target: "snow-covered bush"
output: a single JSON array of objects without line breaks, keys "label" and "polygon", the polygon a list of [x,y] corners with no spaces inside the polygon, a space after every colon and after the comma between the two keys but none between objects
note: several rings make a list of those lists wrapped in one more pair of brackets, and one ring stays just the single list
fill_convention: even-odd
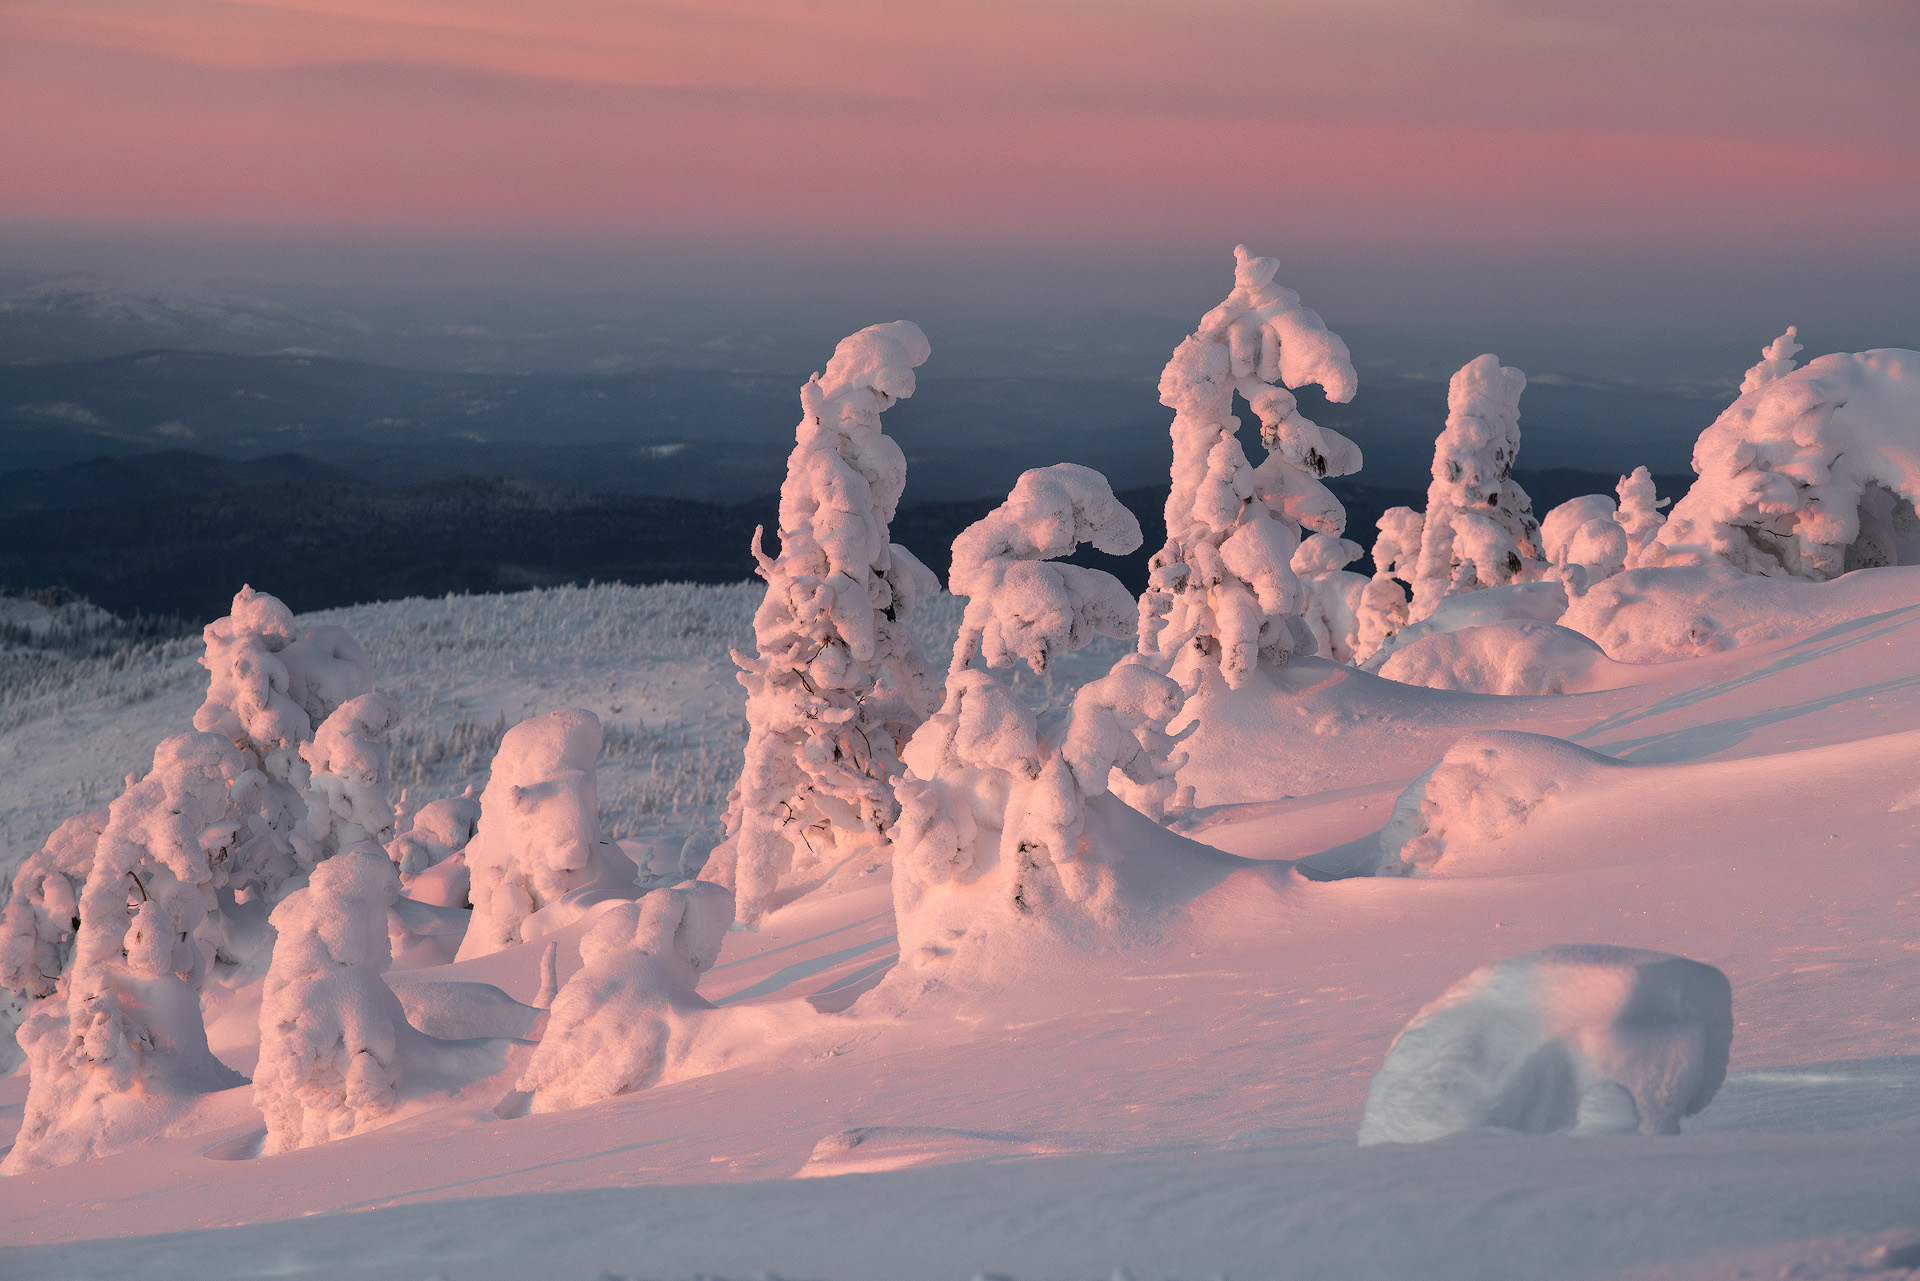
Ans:
[{"label": "snow-covered bush", "polygon": [[914,369],[930,355],[926,338],[912,322],[898,321],[867,328],[840,341],[828,366],[802,389],[803,415],[780,494],[780,555],[754,550],[767,592],[754,621],[757,656],[734,654],[747,695],[749,735],[743,772],[728,805],[728,841],[717,850],[707,874],[734,889],[741,921],[754,923],[771,908],[782,876],[807,873],[853,848],[882,841],[896,814],[887,779],[897,771],[899,749],[938,699],[924,658],[907,624],[917,599],[937,591],[937,580],[904,549],[889,543],[888,528],[905,482],[905,456],[881,429],[880,412],[914,391]]},{"label": "snow-covered bush", "polygon": [[[1337,537],[1344,532],[1345,511],[1320,480],[1359,471],[1362,453],[1350,440],[1303,417],[1288,390],[1315,382],[1336,402],[1351,400],[1357,381],[1347,347],[1293,291],[1273,283],[1279,261],[1255,256],[1238,246],[1234,290],[1176,350],[1160,378],[1160,402],[1174,410],[1172,484],[1166,507],[1167,544],[1152,558],[1148,590],[1140,600],[1140,652],[1176,658],[1176,675],[1199,663],[1217,668],[1230,688],[1243,687],[1260,657],[1276,664],[1313,648],[1312,636],[1301,618],[1301,589],[1290,563],[1303,527]],[[1257,468],[1250,464],[1235,435],[1240,421],[1230,412],[1237,392],[1258,416],[1268,456]]]},{"label": "snow-covered bush", "polygon": [[0,985],[29,998],[46,998],[55,992],[58,979],[68,969],[79,924],[79,904],[99,838],[109,822],[109,810],[85,811],[66,820],[49,836],[42,850],[28,858],[15,873],[10,896],[0,920]]},{"label": "snow-covered bush", "polygon": [[104,1155],[161,1133],[200,1095],[241,1083],[208,1049],[198,993],[214,954],[220,932],[218,890],[232,863],[241,819],[229,796],[246,765],[231,742],[217,734],[188,733],[165,740],[156,749],[152,771],[113,802],[95,847],[78,910],[81,922],[63,995],[36,1005],[18,1035],[32,1066],[21,1136],[0,1171],[12,1173]]},{"label": "snow-covered bush", "polygon": [[1637,560],[1641,566],[1725,565],[1747,573],[1824,580],[1855,569],[1920,562],[1920,520],[1914,506],[1920,495],[1920,353],[1893,349],[1824,356],[1791,370],[1792,343],[1783,336],[1746,378],[1741,395],[1702,433],[1695,445],[1692,464],[1699,477]]},{"label": "snow-covered bush", "polygon": [[[1539,524],[1543,556],[1557,576],[1568,582],[1569,595],[1578,595],[1592,585],[1623,571],[1630,548],[1627,532],[1618,519],[1615,500],[1605,495],[1583,495],[1558,505]],[[1575,566],[1581,571],[1576,575],[1571,572]]]},{"label": "snow-covered bush", "polygon": [[408,830],[396,836],[388,846],[388,852],[403,876],[415,876],[461,853],[476,832],[481,810],[478,798],[470,794],[443,798],[425,804],[415,815]]},{"label": "snow-covered bush", "polygon": [[1358,606],[1353,661],[1365,665],[1408,622],[1409,598],[1401,583],[1412,583],[1420,553],[1424,524],[1423,514],[1405,506],[1387,509],[1377,522],[1378,533],[1371,553],[1376,571],[1362,592]]},{"label": "snow-covered bush", "polygon": [[1358,665],[1364,670],[1380,672],[1396,653],[1432,635],[1497,624],[1530,621],[1554,623],[1568,610],[1569,591],[1565,583],[1550,575],[1541,580],[1459,593],[1443,598],[1430,616],[1399,628]]},{"label": "snow-covered bush", "polygon": [[1658,951],[1587,944],[1552,946],[1479,968],[1423,1008],[1396,1038],[1372,1081],[1359,1134],[1360,1145],[1423,1142],[1487,1127],[1532,1134],[1678,1134],[1681,1120],[1706,1108],[1725,1079],[1733,1031],[1730,984],[1720,969]]},{"label": "snow-covered bush", "polygon": [[410,1083],[416,1090],[446,1088],[501,1070],[504,1064],[503,1046],[482,1042],[443,1042],[414,1030],[383,976],[390,963],[388,913],[399,894],[398,874],[380,850],[363,846],[345,848],[316,867],[308,886],[293,892],[271,912],[277,936],[260,1006],[260,1056],[253,1080],[253,1097],[266,1122],[265,1154],[282,1153],[361,1133],[392,1121]]},{"label": "snow-covered bush", "polygon": [[381,849],[394,838],[395,812],[388,793],[391,780],[391,754],[385,738],[401,717],[395,701],[377,691],[352,698],[335,709],[318,727],[312,740],[299,745],[299,756],[308,768],[309,780],[301,790],[309,811],[292,839],[304,863],[314,865],[345,849],[363,847]]},{"label": "snow-covered bush", "polygon": [[659,1084],[685,1052],[697,1026],[699,1013],[715,1008],[696,992],[698,977],[714,964],[735,915],[732,894],[709,881],[684,886],[650,891],[639,899],[606,908],[578,943],[582,965],[557,992],[547,1027],[517,1088],[531,1093],[532,1112],[567,1110]]},{"label": "snow-covered bush", "polygon": [[1364,553],[1365,549],[1349,540],[1318,532],[1302,540],[1290,563],[1302,586],[1304,618],[1317,643],[1319,654],[1345,664],[1353,662],[1359,641],[1360,621],[1364,597],[1371,580],[1344,567]]},{"label": "snow-covered bush", "polygon": [[373,689],[371,665],[362,649],[342,628],[324,625],[295,636],[292,613],[279,599],[244,586],[234,598],[230,614],[205,627],[203,664],[211,674],[207,698],[194,717],[194,728],[226,736],[258,775],[235,797],[248,818],[229,878],[233,887],[246,895],[277,903],[283,883],[312,868],[312,860],[295,847],[295,836],[308,811],[300,792],[309,770],[298,749],[340,705]]},{"label": "snow-covered bush", "polygon": [[1627,768],[1619,762],[1559,738],[1513,731],[1486,731],[1465,735],[1398,797],[1384,829],[1379,833],[1380,875],[1441,875],[1469,870],[1474,854],[1523,827],[1542,804],[1602,772]]},{"label": "snow-covered bush", "polygon": [[1619,481],[1617,488],[1619,502],[1614,517],[1625,533],[1627,541],[1625,568],[1639,568],[1648,546],[1653,543],[1666,518],[1659,510],[1671,504],[1671,499],[1658,498],[1655,484],[1647,467],[1640,466]]},{"label": "snow-covered bush", "polygon": [[1023,661],[1040,674],[1054,654],[1082,649],[1097,633],[1125,640],[1135,635],[1135,600],[1110,573],[1053,561],[1084,543],[1110,554],[1123,555],[1138,549],[1143,537],[1136,517],[1115,499],[1105,478],[1097,471],[1071,463],[1024,471],[1005,502],[968,528],[953,543],[950,591],[968,598],[961,631],[953,652],[952,668],[963,669],[977,656],[990,668]]},{"label": "snow-covered bush", "polygon": [[1463,592],[1523,581],[1540,568],[1541,548],[1530,499],[1510,475],[1520,446],[1519,401],[1526,382],[1524,374],[1487,353],[1464,365],[1450,380],[1448,419],[1436,442],[1418,557],[1414,560],[1410,619],[1416,622],[1431,615],[1445,597]]},{"label": "snow-covered bush", "polygon": [[1434,689],[1466,691],[1500,695],[1554,695],[1594,689],[1596,677],[1603,679],[1616,668],[1596,643],[1579,633],[1549,622],[1525,619],[1433,632],[1396,648],[1379,668],[1379,675],[1392,681]]},{"label": "snow-covered bush", "polygon": [[618,846],[604,837],[599,822],[595,772],[602,741],[600,720],[590,711],[571,709],[523,720],[504,735],[482,797],[477,831],[464,849],[474,915],[457,954],[460,960],[484,955],[522,943],[522,924],[532,915],[574,892],[608,883],[632,887],[637,868]]}]

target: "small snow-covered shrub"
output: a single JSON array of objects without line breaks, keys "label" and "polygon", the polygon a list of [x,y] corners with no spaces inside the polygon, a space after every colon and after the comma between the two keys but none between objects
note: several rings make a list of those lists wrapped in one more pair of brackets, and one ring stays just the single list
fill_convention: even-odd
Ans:
[{"label": "small snow-covered shrub", "polygon": [[637,900],[606,908],[579,941],[582,966],[557,993],[547,1028],[517,1088],[531,1093],[531,1110],[539,1114],[582,1106],[662,1083],[685,1053],[697,1028],[699,1013],[715,1008],[695,991],[699,976],[714,964],[735,914],[732,895],[719,885],[697,881],[681,887],[652,890]]},{"label": "small snow-covered shrub", "polygon": [[1640,566],[1725,565],[1746,573],[1823,580],[1857,569],[1920,563],[1920,520],[1914,506],[1920,495],[1920,353],[1891,349],[1819,357],[1798,369],[1791,369],[1790,330],[1749,373],[1740,396],[1699,436],[1692,459],[1697,480],[1638,559]]},{"label": "small snow-covered shrub", "polygon": [[1384,640],[1378,649],[1359,664],[1363,669],[1380,672],[1396,653],[1430,636],[1475,627],[1519,621],[1555,622],[1568,610],[1568,588],[1561,582],[1549,577],[1541,581],[1521,583],[1457,594],[1443,598],[1429,617],[1405,625]]},{"label": "small snow-covered shrub", "polygon": [[438,799],[423,806],[414,816],[409,830],[396,836],[388,847],[389,855],[403,876],[417,875],[462,852],[477,830],[481,809],[479,800],[471,795]]},{"label": "small snow-covered shrub", "polygon": [[1595,667],[1612,668],[1600,647],[1584,635],[1552,623],[1521,619],[1432,633],[1395,650],[1379,669],[1380,676],[1409,685],[1501,695],[1551,695],[1582,691]]},{"label": "small snow-covered shrub", "polygon": [[1527,494],[1510,476],[1520,447],[1519,402],[1526,380],[1520,370],[1502,366],[1494,355],[1478,356],[1454,374],[1449,386],[1449,412],[1445,428],[1437,439],[1418,556],[1415,563],[1410,618],[1416,622],[1430,616],[1444,598],[1458,593],[1524,581],[1537,571],[1541,555],[1539,529]]},{"label": "small snow-covered shrub", "polygon": [[1529,1133],[1677,1135],[1682,1119],[1706,1108],[1725,1079],[1733,1030],[1730,985],[1720,969],[1658,951],[1587,944],[1550,947],[1481,967],[1422,1009],[1396,1038],[1372,1081],[1359,1134],[1359,1144],[1424,1142],[1487,1127]]},{"label": "small snow-covered shrub", "polygon": [[1412,583],[1420,553],[1424,524],[1423,514],[1406,507],[1391,507],[1377,521],[1378,532],[1372,553],[1376,571],[1361,594],[1357,612],[1353,661],[1357,664],[1367,664],[1408,623],[1409,599],[1401,581]]},{"label": "small snow-covered shrub", "polygon": [[1554,575],[1569,583],[1569,593],[1575,595],[1624,569],[1630,549],[1629,537],[1617,517],[1615,500],[1605,495],[1586,495],[1569,500],[1550,511],[1541,523],[1540,532],[1544,558],[1552,566]]},{"label": "small snow-covered shrub", "polygon": [[1654,482],[1647,468],[1641,465],[1630,474],[1621,478],[1617,486],[1618,504],[1614,517],[1624,531],[1627,541],[1626,568],[1639,568],[1648,548],[1654,541],[1666,518],[1659,509],[1670,505],[1672,500],[1658,498]]},{"label": "small snow-covered shrub", "polygon": [[[1160,402],[1174,411],[1171,489],[1165,511],[1168,542],[1152,559],[1148,591],[1140,598],[1140,652],[1177,659],[1176,675],[1202,662],[1219,671],[1230,689],[1244,686],[1259,659],[1277,663],[1312,649],[1313,638],[1301,619],[1301,587],[1290,564],[1303,527],[1338,537],[1344,531],[1345,511],[1320,480],[1359,471],[1362,458],[1354,442],[1303,417],[1288,389],[1316,383],[1337,403],[1350,400],[1358,384],[1347,347],[1293,291],[1275,283],[1279,263],[1237,246],[1234,289],[1177,348],[1160,378]],[[1237,392],[1258,417],[1268,456],[1257,468],[1249,462],[1235,435],[1240,421],[1230,412]]]},{"label": "small snow-covered shrub", "polygon": [[374,691],[345,701],[319,725],[312,740],[301,744],[298,752],[310,775],[301,792],[309,810],[293,839],[303,861],[312,866],[345,849],[360,847],[382,848],[394,838],[395,814],[389,794],[392,755],[385,739],[400,717],[399,707],[386,695]]},{"label": "small snow-covered shrub", "polygon": [[63,995],[36,1004],[19,1032],[32,1072],[20,1136],[0,1172],[13,1173],[105,1155],[162,1133],[199,1095],[241,1083],[208,1049],[198,992],[223,937],[217,890],[232,863],[241,820],[229,794],[246,765],[232,743],[216,733],[188,733],[166,740],[156,749],[152,771],[113,802],[95,847],[78,910],[81,922]]},{"label": "small snow-covered shrub", "polygon": [[1559,738],[1522,732],[1488,731],[1465,735],[1399,796],[1380,836],[1380,875],[1440,875],[1470,872],[1476,852],[1523,827],[1542,804],[1602,771],[1629,768],[1614,760]]},{"label": "small snow-covered shrub", "polygon": [[459,960],[484,955],[521,943],[525,919],[573,892],[605,883],[631,885],[638,869],[603,833],[599,825],[595,772],[601,745],[600,721],[590,711],[571,709],[525,720],[505,734],[482,799],[477,831],[465,847],[464,860],[471,877],[472,920],[458,952]]},{"label": "small snow-covered shrub", "polygon": [[85,811],[66,820],[49,837],[42,850],[28,859],[15,874],[9,899],[0,918],[0,985],[33,999],[51,997],[70,960],[79,923],[79,903],[99,840],[109,821],[109,810]]},{"label": "small snow-covered shrub", "polygon": [[383,976],[390,963],[388,913],[399,895],[399,878],[390,861],[377,849],[345,848],[316,867],[307,887],[292,892],[270,916],[278,935],[264,984],[260,1012],[260,1056],[253,1083],[253,1097],[266,1122],[265,1154],[283,1153],[364,1132],[393,1120],[411,1076],[416,1087],[443,1088],[498,1071],[504,1066],[503,1047],[492,1043],[442,1043],[413,1029]]},{"label": "small snow-covered shrub", "polygon": [[803,416],[781,490],[779,556],[754,550],[767,592],[754,621],[757,655],[734,654],[747,696],[748,740],[743,771],[728,805],[727,840],[716,852],[709,874],[735,890],[741,920],[753,924],[771,908],[782,877],[807,872],[856,848],[882,841],[897,812],[886,780],[897,771],[899,749],[938,699],[924,657],[908,624],[916,602],[938,590],[937,580],[903,548],[890,544],[887,530],[905,483],[905,455],[881,429],[881,412],[914,391],[914,370],[931,352],[918,326],[898,320],[862,330],[840,341],[828,366],[802,389]]},{"label": "small snow-covered shrub", "polygon": [[[1302,586],[1304,618],[1317,643],[1319,654],[1342,663],[1354,663],[1366,591],[1372,580],[1343,568],[1366,551],[1358,543],[1318,532],[1302,540],[1290,563]],[[1391,605],[1376,604],[1390,614]]]}]

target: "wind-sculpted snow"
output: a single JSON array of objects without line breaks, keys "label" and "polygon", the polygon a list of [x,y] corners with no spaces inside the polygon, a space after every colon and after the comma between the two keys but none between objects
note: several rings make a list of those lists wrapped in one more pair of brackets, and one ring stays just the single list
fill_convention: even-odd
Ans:
[{"label": "wind-sculpted snow", "polygon": [[887,535],[905,480],[905,458],[881,427],[881,412],[914,390],[914,369],[931,354],[925,336],[909,321],[870,326],[840,341],[826,371],[802,388],[803,415],[781,491],[779,556],[753,549],[768,590],[754,621],[755,655],[736,654],[750,728],[744,767],[728,805],[728,842],[717,850],[711,875],[735,890],[741,920],[752,924],[772,907],[783,878],[806,875],[854,850],[883,841],[897,810],[885,780],[897,771],[898,750],[938,700],[926,659],[907,623],[918,601],[939,589],[930,572]]},{"label": "wind-sculpted snow", "polygon": [[1792,370],[1790,330],[1749,373],[1740,396],[1702,433],[1694,448],[1693,465],[1699,476],[1637,563],[1644,566],[1724,565],[1747,573],[1824,580],[1858,569],[1920,562],[1920,519],[1914,512],[1920,493],[1920,353],[1895,349],[1827,355]]},{"label": "wind-sculpted snow", "polygon": [[1712,966],[1661,952],[1587,944],[1549,947],[1477,969],[1422,1009],[1396,1038],[1370,1087],[1359,1135],[1360,1145],[1425,1142],[1488,1127],[1526,1133],[1678,1135],[1682,1118],[1702,1112],[1726,1078],[1733,1032],[1732,995],[1726,975]]},{"label": "wind-sculpted snow", "polygon": [[[1304,528],[1338,537],[1344,530],[1345,510],[1320,481],[1360,470],[1362,453],[1352,441],[1303,417],[1288,389],[1316,382],[1335,403],[1352,399],[1357,382],[1347,347],[1293,291],[1275,283],[1279,260],[1255,256],[1238,246],[1234,289],[1176,350],[1160,377],[1160,402],[1174,411],[1171,491],[1165,508],[1167,543],[1151,560],[1149,587],[1140,602],[1140,649],[1189,665],[1202,662],[1238,689],[1260,659],[1276,664],[1315,646],[1301,617],[1301,588],[1290,563]],[[1248,461],[1235,435],[1240,421],[1230,412],[1237,392],[1258,417],[1268,456],[1257,468]]]},{"label": "wind-sculpted snow", "polygon": [[1441,690],[1457,690],[1499,695],[1556,695],[1609,687],[1624,666],[1608,659],[1599,645],[1582,634],[1556,624],[1531,620],[1514,620],[1432,632],[1394,650],[1379,668],[1379,675],[1394,681]]}]

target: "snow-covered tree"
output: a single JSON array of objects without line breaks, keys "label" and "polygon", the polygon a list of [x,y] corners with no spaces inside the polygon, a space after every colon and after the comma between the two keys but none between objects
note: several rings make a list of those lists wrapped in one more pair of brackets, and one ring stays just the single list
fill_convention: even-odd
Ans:
[{"label": "snow-covered tree", "polygon": [[1794,349],[1790,333],[1769,347],[1766,359],[1749,372],[1743,393],[1698,437],[1692,458],[1698,478],[1638,559],[1642,567],[1719,564],[1754,574],[1822,580],[1856,569],[1920,562],[1920,520],[1914,506],[1920,495],[1920,353],[1894,349],[1822,356],[1797,369],[1787,369]]},{"label": "snow-covered tree", "polygon": [[1344,567],[1366,552],[1357,542],[1324,534],[1313,534],[1302,540],[1290,563],[1303,588],[1303,616],[1318,645],[1318,654],[1346,664],[1355,661],[1363,594],[1371,580]]},{"label": "snow-covered tree", "polygon": [[474,915],[457,954],[462,960],[499,951],[522,942],[521,927],[526,918],[571,892],[606,882],[632,883],[637,870],[631,860],[603,834],[599,821],[596,772],[603,736],[597,715],[582,709],[569,709],[523,720],[504,734],[482,797],[478,830],[464,849]]},{"label": "snow-covered tree", "polygon": [[[1260,657],[1276,663],[1313,648],[1312,636],[1300,617],[1301,593],[1290,563],[1303,527],[1336,536],[1344,532],[1345,512],[1320,479],[1357,472],[1362,462],[1357,445],[1301,416],[1289,389],[1317,383],[1335,403],[1350,400],[1358,382],[1346,346],[1293,291],[1273,283],[1279,261],[1255,256],[1236,246],[1235,288],[1176,350],[1160,378],[1160,402],[1174,411],[1172,485],[1166,508],[1167,544],[1152,558],[1148,591],[1140,599],[1140,652],[1177,656],[1177,672],[1201,662],[1216,667],[1231,688],[1243,687]],[[1268,456],[1257,468],[1250,464],[1235,435],[1240,422],[1231,412],[1236,391],[1258,416]]]},{"label": "snow-covered tree", "polygon": [[1570,595],[1582,595],[1587,588],[1624,570],[1629,549],[1627,534],[1617,518],[1615,500],[1598,494],[1578,496],[1555,507],[1540,521],[1541,550],[1554,575],[1566,583]]},{"label": "snow-covered tree", "polygon": [[200,661],[210,672],[209,693],[194,717],[195,729],[224,735],[239,749],[248,766],[259,772],[235,797],[248,817],[229,880],[240,895],[277,903],[283,884],[313,867],[295,846],[294,837],[308,810],[300,792],[309,771],[298,750],[340,705],[373,689],[371,665],[363,650],[344,629],[327,625],[295,635],[291,611],[276,598],[244,586],[234,599],[231,613],[204,628],[206,650]]},{"label": "snow-covered tree", "polygon": [[540,1113],[570,1109],[658,1084],[687,1047],[698,1024],[698,1014],[715,1008],[696,991],[699,976],[714,965],[735,915],[731,893],[707,881],[653,891],[604,911],[578,943],[582,964],[553,999],[549,1022],[518,1087],[531,1093],[531,1110]]},{"label": "snow-covered tree", "polygon": [[1363,664],[1408,623],[1408,596],[1400,583],[1414,580],[1425,524],[1421,513],[1406,507],[1393,507],[1384,512],[1377,522],[1378,535],[1371,553],[1376,571],[1363,590],[1357,612],[1353,662]]},{"label": "snow-covered tree", "polygon": [[391,962],[387,913],[399,897],[399,875],[378,847],[360,843],[340,850],[316,867],[307,886],[288,895],[271,913],[277,936],[260,1006],[260,1056],[253,1080],[253,1097],[266,1122],[265,1154],[292,1151],[371,1130],[393,1120],[409,1083],[444,1089],[503,1068],[504,1050],[499,1043],[439,1041],[410,1027],[401,1003],[383,977]]},{"label": "snow-covered tree", "polygon": [[914,390],[914,369],[930,355],[926,338],[912,322],[898,321],[867,328],[840,341],[828,366],[802,389],[803,415],[780,494],[780,554],[769,558],[754,539],[759,573],[769,587],[754,621],[757,655],[734,655],[747,696],[749,736],[743,773],[728,802],[727,841],[716,851],[707,875],[735,890],[741,921],[754,923],[771,908],[782,877],[806,874],[853,849],[882,841],[897,812],[886,780],[898,770],[898,751],[939,697],[907,623],[917,599],[938,590],[937,580],[904,549],[889,543],[887,532],[906,478],[904,455],[881,429],[881,412]]},{"label": "snow-covered tree", "polygon": [[1805,348],[1797,341],[1797,327],[1789,326],[1787,330],[1762,350],[1762,359],[1745,372],[1740,389],[1741,395],[1756,391],[1792,372],[1795,367],[1794,357]]},{"label": "snow-covered tree", "polygon": [[302,793],[308,811],[292,840],[304,863],[312,866],[347,848],[382,848],[395,837],[396,815],[388,793],[391,782],[391,752],[385,738],[400,719],[399,707],[391,698],[377,691],[352,698],[335,709],[318,727],[312,740],[299,745],[299,754],[310,774]]},{"label": "snow-covered tree", "polygon": [[208,1049],[198,993],[212,959],[219,921],[217,892],[232,865],[241,820],[229,794],[246,766],[231,742],[217,734],[189,733],[166,739],[156,750],[152,771],[113,802],[95,847],[78,910],[80,924],[64,998],[39,1002],[19,1032],[32,1072],[21,1135],[0,1170],[8,1174],[106,1154],[159,1133],[197,1095],[239,1084],[242,1079],[214,1058]]},{"label": "snow-covered tree", "polygon": [[1429,618],[1444,598],[1461,592],[1522,581],[1542,567],[1538,525],[1527,494],[1510,476],[1520,444],[1519,401],[1526,382],[1523,372],[1502,365],[1490,353],[1465,364],[1450,380],[1448,419],[1436,443],[1419,555],[1415,563],[1410,621]]},{"label": "snow-covered tree", "polygon": [[1627,548],[1625,563],[1627,568],[1638,568],[1647,548],[1655,539],[1666,518],[1659,509],[1670,505],[1671,500],[1658,498],[1655,484],[1646,466],[1639,466],[1630,474],[1620,479],[1617,489],[1619,503],[1614,518],[1621,526],[1626,536]]},{"label": "snow-covered tree", "polygon": [[425,805],[415,814],[408,830],[396,836],[388,847],[388,852],[403,876],[415,876],[462,852],[476,832],[481,810],[478,798],[472,795],[471,785],[466,795],[438,799]]},{"label": "snow-covered tree", "polygon": [[951,662],[954,669],[965,668],[977,656],[990,668],[1023,661],[1040,674],[1054,654],[1081,649],[1098,633],[1123,640],[1134,636],[1136,607],[1132,595],[1108,572],[1055,562],[1084,542],[1115,556],[1138,550],[1143,537],[1136,517],[1114,497],[1106,480],[1099,472],[1073,463],[1025,471],[1004,503],[964,531],[954,542],[949,590],[969,599]]},{"label": "snow-covered tree", "polygon": [[84,811],[65,820],[48,838],[42,849],[24,862],[15,873],[10,896],[0,920],[0,986],[37,1000],[54,994],[59,978],[68,969],[79,924],[79,903],[100,837],[109,822],[109,810]]}]

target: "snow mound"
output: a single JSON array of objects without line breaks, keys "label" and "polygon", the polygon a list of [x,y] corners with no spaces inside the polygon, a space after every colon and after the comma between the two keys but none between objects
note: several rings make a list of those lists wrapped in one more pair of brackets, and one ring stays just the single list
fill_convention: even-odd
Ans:
[{"label": "snow mound", "polygon": [[1825,580],[1854,569],[1920,563],[1920,520],[1914,509],[1920,494],[1920,353],[1895,348],[1824,356],[1792,370],[1789,334],[1749,374],[1742,393],[1697,439],[1692,462],[1699,479],[1678,503],[1640,562],[1644,565],[1723,565],[1749,573]]},{"label": "snow mound", "polygon": [[1596,641],[1611,659],[1631,665],[1689,658],[1788,637],[1805,635],[1920,604],[1920,567],[1891,567],[1853,573],[1825,583],[1760,577],[1722,566],[1632,569],[1594,587],[1566,610],[1559,623]]},{"label": "snow mound", "polygon": [[890,1171],[924,1165],[993,1160],[1057,1151],[1055,1147],[1038,1144],[1011,1133],[966,1131],[929,1126],[859,1126],[825,1136],[815,1144],[806,1163],[791,1177],[798,1179]]},{"label": "snow mound", "polygon": [[1612,663],[1594,641],[1579,633],[1552,623],[1524,620],[1495,623],[1430,634],[1395,649],[1378,671],[1386,679],[1433,689],[1470,691],[1500,695],[1552,695],[1612,687],[1620,683],[1617,670],[1627,665]]},{"label": "snow mound", "polygon": [[1490,731],[1465,735],[1399,796],[1379,839],[1381,875],[1443,875],[1470,872],[1475,851],[1522,828],[1542,804],[1604,771],[1632,768],[1559,738],[1514,731]]},{"label": "snow mound", "polygon": [[698,1014],[715,1008],[695,991],[699,976],[714,964],[734,916],[733,894],[707,881],[652,891],[639,900],[608,907],[579,940],[582,966],[557,993],[547,1029],[535,1050],[518,1088],[531,1094],[531,1110],[538,1114],[578,1107],[665,1082],[674,1063],[685,1059],[698,1025]]},{"label": "snow mound", "polygon": [[1731,988],[1725,975],[1713,966],[1657,951],[1588,944],[1553,946],[1481,967],[1423,1008],[1396,1038],[1371,1085],[1359,1134],[1360,1145],[1424,1142],[1487,1127],[1532,1134],[1678,1134],[1682,1118],[1704,1110],[1725,1078],[1732,1037]]},{"label": "snow mound", "polygon": [[1489,588],[1443,597],[1429,616],[1395,631],[1360,665],[1366,670],[1380,672],[1391,655],[1427,636],[1503,622],[1531,620],[1547,623],[1559,621],[1567,606],[1567,593],[1561,582],[1541,581]]}]

